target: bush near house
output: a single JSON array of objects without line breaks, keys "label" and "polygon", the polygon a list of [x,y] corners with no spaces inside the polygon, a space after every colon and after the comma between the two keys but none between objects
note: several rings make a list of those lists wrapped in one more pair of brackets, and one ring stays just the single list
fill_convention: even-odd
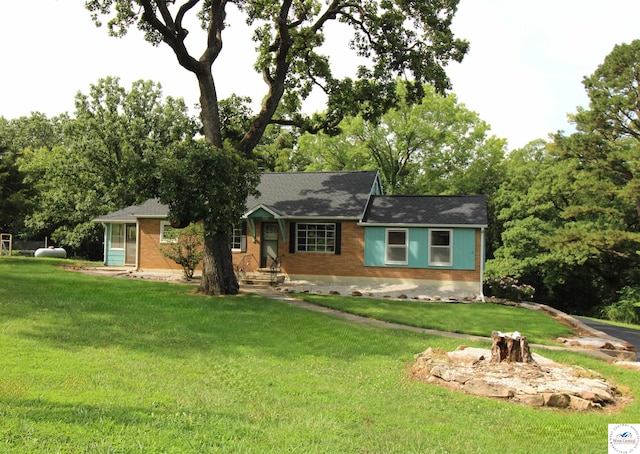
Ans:
[{"label": "bush near house", "polygon": [[159,248],[163,255],[181,266],[182,266],[185,278],[189,280],[193,279],[194,273],[196,268],[201,261],[203,256],[203,228],[201,224],[192,224],[182,229],[173,229],[165,234],[169,240],[174,240],[174,242],[165,243],[160,245]]}]

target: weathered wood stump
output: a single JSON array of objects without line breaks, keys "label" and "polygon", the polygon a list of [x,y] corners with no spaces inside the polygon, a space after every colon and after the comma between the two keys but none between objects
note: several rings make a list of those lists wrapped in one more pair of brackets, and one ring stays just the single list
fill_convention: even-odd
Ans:
[{"label": "weathered wood stump", "polygon": [[491,363],[509,362],[510,363],[514,362],[531,364],[535,363],[531,355],[528,340],[518,332],[508,333],[493,331],[492,334],[493,344],[491,350]]}]

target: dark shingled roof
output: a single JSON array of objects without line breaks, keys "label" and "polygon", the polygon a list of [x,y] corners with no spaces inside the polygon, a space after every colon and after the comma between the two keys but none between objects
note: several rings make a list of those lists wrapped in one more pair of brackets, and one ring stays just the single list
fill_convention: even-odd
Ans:
[{"label": "dark shingled roof", "polygon": [[444,226],[461,225],[487,226],[487,206],[486,195],[476,195],[468,196],[462,195],[460,196],[374,196],[363,219],[363,223],[375,224],[403,224]]},{"label": "dark shingled roof", "polygon": [[349,218],[360,219],[363,213],[371,192],[378,180],[376,171],[347,171],[343,172],[308,172],[286,173],[266,173],[262,175],[260,183],[257,188],[260,193],[258,197],[250,197],[247,201],[247,207],[249,211],[262,205],[281,216],[286,218],[299,217],[318,217]]},{"label": "dark shingled roof", "polygon": [[156,199],[150,199],[139,205],[134,205],[94,219],[94,222],[103,222],[107,223],[114,222],[136,222],[136,218],[142,217],[153,218],[162,218],[167,216],[169,210],[167,205],[163,205]]},{"label": "dark shingled roof", "polygon": [[[345,171],[337,172],[264,173],[257,188],[260,193],[258,197],[249,196],[246,207],[248,211],[263,206],[280,216],[287,218],[295,217],[346,218],[360,219],[363,213],[370,195],[378,183],[377,171]],[[142,204],[131,206],[95,219],[94,222],[133,222],[140,217],[153,217],[162,218],[168,215],[168,206],[162,204],[156,199],[151,199]]]}]

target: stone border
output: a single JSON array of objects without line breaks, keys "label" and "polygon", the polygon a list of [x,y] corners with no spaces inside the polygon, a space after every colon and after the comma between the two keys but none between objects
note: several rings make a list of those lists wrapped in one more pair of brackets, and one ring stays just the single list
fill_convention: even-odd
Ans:
[{"label": "stone border", "polygon": [[540,355],[533,353],[533,363],[503,362],[497,363],[491,362],[491,350],[461,346],[451,353],[438,348],[430,348],[415,356],[415,362],[411,369],[414,378],[423,382],[481,397],[495,398],[534,407],[548,407],[563,408],[579,411],[598,409],[624,404],[631,400],[620,392],[615,385],[594,371],[576,366],[566,366],[558,364]]}]

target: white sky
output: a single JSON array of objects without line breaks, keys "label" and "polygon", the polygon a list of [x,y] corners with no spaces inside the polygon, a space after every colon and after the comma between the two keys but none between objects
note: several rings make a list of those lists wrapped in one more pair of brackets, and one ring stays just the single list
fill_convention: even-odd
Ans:
[{"label": "white sky", "polygon": [[[530,141],[560,130],[571,131],[565,117],[580,105],[586,106],[588,101],[581,82],[583,77],[592,73],[616,44],[640,39],[640,0],[539,0],[535,2],[520,0],[461,0],[453,28],[457,35],[470,41],[471,49],[462,64],[451,64],[448,70],[457,98],[491,125],[493,134],[508,139],[510,149],[518,148]],[[105,28],[96,29],[84,7],[84,0],[2,0],[0,14],[3,19],[3,41],[0,47],[0,116],[11,119],[37,111],[53,116],[74,110],[74,96],[79,91],[87,93],[90,85],[109,75],[120,77],[122,86],[129,88],[133,80],[148,79],[162,83],[164,94],[184,98],[190,107],[199,101],[195,77],[178,65],[170,49],[164,45],[154,48],[135,32],[122,39],[109,38]],[[241,47],[230,46],[237,38],[246,42],[244,49],[251,50],[250,38],[240,25],[234,23],[224,34],[226,46],[214,69],[218,74],[218,90],[221,98],[233,93],[252,96],[256,102],[263,92],[263,82],[251,70],[253,59],[237,58],[244,53]],[[338,67],[348,68],[353,59],[344,51],[347,43],[338,41],[340,33],[331,33],[336,42],[332,46]],[[197,39],[196,29],[190,35]]]}]

